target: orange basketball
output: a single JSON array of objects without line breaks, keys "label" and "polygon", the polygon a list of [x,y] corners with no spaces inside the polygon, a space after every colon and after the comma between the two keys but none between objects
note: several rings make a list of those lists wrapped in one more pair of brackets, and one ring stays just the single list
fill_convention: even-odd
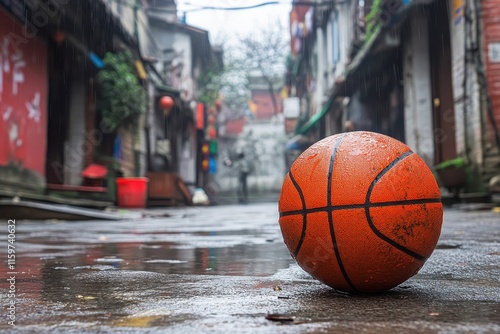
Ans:
[{"label": "orange basketball", "polygon": [[300,155],[292,165],[284,180],[279,201],[280,226],[284,241],[292,255],[303,269],[322,282],[338,290],[355,293],[375,293],[393,288],[417,273],[434,250],[440,235],[443,213],[439,188],[435,179],[425,162],[406,145],[388,136],[369,132],[349,132],[328,137],[314,144]]}]

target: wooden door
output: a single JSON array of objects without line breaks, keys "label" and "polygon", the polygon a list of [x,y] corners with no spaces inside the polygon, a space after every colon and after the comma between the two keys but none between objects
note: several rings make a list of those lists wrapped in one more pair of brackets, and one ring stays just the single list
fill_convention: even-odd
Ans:
[{"label": "wooden door", "polygon": [[448,1],[435,1],[430,9],[430,49],[432,88],[432,92],[433,98],[432,102],[433,110],[433,125],[435,160],[435,164],[451,159],[456,158],[455,118],[452,83],[451,52],[450,31]]}]

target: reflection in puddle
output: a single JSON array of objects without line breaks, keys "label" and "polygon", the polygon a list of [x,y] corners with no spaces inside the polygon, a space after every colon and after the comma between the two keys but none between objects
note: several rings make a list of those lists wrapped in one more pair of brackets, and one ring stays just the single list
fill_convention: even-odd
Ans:
[{"label": "reflection in puddle", "polygon": [[112,257],[108,257],[104,258],[100,258],[93,260],[97,263],[110,263],[114,264],[119,263],[123,261],[123,259]]},{"label": "reflection in puddle", "polygon": [[[204,329],[220,328],[229,322],[241,328],[263,325],[266,314],[297,314],[302,319],[319,324],[361,324],[361,328],[349,328],[350,332],[360,332],[369,327],[373,333],[387,331],[385,324],[396,321],[399,330],[418,328],[423,334],[445,326],[443,331],[498,332],[498,282],[496,278],[498,246],[492,243],[488,249],[480,248],[475,242],[460,246],[453,238],[441,244],[424,271],[403,286],[381,295],[369,297],[336,293],[308,275],[294,263],[282,241],[274,207],[267,206],[261,214],[245,212],[249,208],[209,208],[197,211],[187,219],[155,220],[112,223],[93,222],[48,224],[36,222],[19,225],[16,269],[19,273],[16,278],[20,322],[36,333],[55,325],[63,327],[69,324],[78,331],[87,326],[93,332],[113,332],[115,327],[129,327],[128,332],[139,332],[141,327],[157,327],[178,326],[183,329],[204,325]],[[278,332],[266,323],[267,332]],[[297,332],[312,332],[302,326]],[[0,283],[0,288],[6,289],[6,281]],[[0,269],[0,274],[5,274],[5,266]]]},{"label": "reflection in puddle", "polygon": [[181,263],[187,263],[187,261],[175,260],[158,259],[156,260],[147,260],[143,262],[148,263],[166,263],[170,264]]},{"label": "reflection in puddle", "polygon": [[[76,266],[71,269],[76,270],[116,270],[117,268],[113,266],[107,265],[93,265],[91,266]],[[59,267],[57,267],[53,269],[57,269]]]},{"label": "reflection in puddle", "polygon": [[[37,233],[20,235],[23,243],[22,251],[19,255],[19,270],[28,279],[19,282],[19,289],[23,292],[25,297],[61,305],[67,313],[98,309],[105,313],[109,310],[132,306],[137,298],[136,294],[142,292],[167,297],[171,294],[170,290],[165,288],[165,282],[170,276],[177,283],[185,280],[189,275],[266,277],[275,274],[277,270],[288,268],[293,261],[283,243],[275,241],[280,239],[279,230],[275,228],[264,232],[254,229],[246,228],[229,231],[209,231],[186,233],[186,231],[155,233],[131,233],[130,229],[115,230],[111,227],[106,231],[93,231],[88,229],[83,233],[75,232],[75,225],[60,224],[49,239]],[[131,283],[127,273],[134,273],[145,278],[141,280],[141,289]],[[111,275],[96,282],[85,278],[87,274],[95,275],[100,273]],[[61,237],[56,246],[54,241],[55,233]],[[139,325],[143,319],[132,319]],[[138,241],[130,241],[134,237]],[[117,284],[116,279],[122,283]]]},{"label": "reflection in puddle", "polygon": [[[287,268],[293,261],[281,240],[278,225],[262,226],[251,222],[229,227],[218,225],[216,230],[200,230],[200,226],[185,226],[181,229],[176,225],[158,229],[160,225],[156,223],[145,225],[131,225],[119,230],[110,225],[103,229],[100,224],[92,225],[83,232],[73,230],[75,225],[67,224],[59,224],[56,229],[52,226],[51,231],[29,231],[23,240],[27,254],[19,256],[28,257],[23,261],[31,270],[35,268],[46,269],[89,271],[96,270],[100,271],[116,269],[149,271],[165,274],[189,274],[251,276],[268,276],[274,274],[278,268]],[[56,235],[60,237],[58,242],[53,242]]]},{"label": "reflection in puddle", "polygon": [[[87,316],[90,322],[97,319],[118,320],[116,326],[149,326],[153,323],[169,321],[162,313],[162,319],[157,319],[158,314],[141,314],[130,318],[130,313],[120,314],[121,310],[134,310],[143,311],[142,302],[151,298],[158,298],[158,304],[173,298],[203,296],[213,289],[212,281],[222,284],[225,280],[254,279],[258,277],[271,277],[278,270],[288,268],[293,261],[281,239],[279,228],[275,220],[263,219],[250,220],[242,215],[241,220],[230,224],[207,223],[205,217],[197,216],[199,221],[182,222],[144,221],[112,223],[86,222],[79,224],[64,222],[54,225],[34,222],[22,225],[17,236],[19,240],[18,269],[19,273],[18,290],[24,300],[31,300],[29,308],[41,305],[37,309],[45,315],[45,309],[67,321],[77,320],[82,321]],[[200,284],[200,280],[211,285],[210,289]],[[174,319],[179,320],[179,314]]]},{"label": "reflection in puddle", "polygon": [[257,245],[251,244],[238,245],[233,247],[209,248],[177,248],[169,243],[148,245],[133,243],[126,243],[112,244],[108,243],[97,247],[93,247],[79,254],[35,258],[29,257],[27,261],[40,261],[43,268],[60,270],[64,268],[71,270],[105,270],[116,269],[149,271],[166,274],[199,274],[245,276],[268,276],[274,274],[277,268],[286,268],[292,261],[287,250],[282,246],[275,243],[270,243]]}]

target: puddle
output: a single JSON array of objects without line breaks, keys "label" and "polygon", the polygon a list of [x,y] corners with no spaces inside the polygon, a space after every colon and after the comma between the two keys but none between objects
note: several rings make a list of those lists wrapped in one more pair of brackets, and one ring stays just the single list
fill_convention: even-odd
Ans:
[{"label": "puddle", "polygon": [[175,260],[158,259],[156,260],[148,260],[143,262],[148,263],[161,263],[172,264],[183,263],[187,263],[187,261]]},{"label": "puddle", "polygon": [[[254,329],[265,328],[268,333],[277,333],[283,326],[265,319],[266,314],[290,315],[311,325],[332,326],[323,330],[295,326],[297,332],[368,332],[410,332],[416,328],[423,333],[432,333],[445,325],[443,332],[498,332],[498,271],[497,258],[500,253],[496,239],[489,234],[490,241],[486,246],[465,241],[451,230],[445,231],[450,237],[442,241],[435,249],[456,251],[436,252],[421,272],[403,285],[387,293],[369,297],[338,293],[309,276],[292,259],[282,240],[273,204],[261,214],[252,213],[251,221],[237,208],[214,208],[197,211],[185,219],[176,219],[109,223],[96,222],[47,224],[43,223],[20,224],[16,239],[19,243],[16,255],[16,269],[20,274],[16,277],[19,311],[19,322],[34,332],[47,326],[69,324],[81,332],[86,326],[94,332],[138,332],[142,329],[169,328],[173,332],[185,333],[194,328],[227,332],[248,327],[248,333],[262,332]],[[280,333],[290,333],[291,325]],[[384,324],[395,324],[389,331]],[[459,230],[472,231],[464,225]],[[227,210],[223,216],[219,210]]]}]

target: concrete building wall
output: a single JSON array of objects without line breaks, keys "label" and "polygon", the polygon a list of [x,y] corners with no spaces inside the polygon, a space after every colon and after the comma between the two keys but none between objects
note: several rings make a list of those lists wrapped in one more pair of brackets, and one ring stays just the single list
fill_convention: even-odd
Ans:
[{"label": "concrete building wall", "polygon": [[[149,21],[146,12],[146,2],[139,0],[129,0],[125,1],[108,1],[108,5],[124,27],[131,36],[137,36],[139,45],[142,55],[149,57],[158,56],[159,51],[149,31]],[[134,7],[135,3],[138,7],[135,11]]]},{"label": "concrete building wall", "polygon": [[[170,75],[172,86],[180,90],[182,99],[186,101],[193,99],[196,95],[194,83],[192,76],[193,70],[191,40],[189,34],[179,33],[173,33],[172,46],[174,53],[174,57],[171,66]],[[179,134],[177,151],[179,164],[179,174],[186,183],[196,183],[196,134],[194,129],[190,126],[186,126]],[[183,131],[187,132],[186,136],[181,135]]]},{"label": "concrete building wall", "polygon": [[[327,25],[326,32],[327,36],[326,41],[328,69],[327,85],[330,91],[335,85],[335,82],[341,79],[345,72],[347,64],[350,62],[349,53],[352,41],[352,25],[351,4],[347,0],[336,5],[335,9],[330,15]],[[341,132],[343,130],[342,126],[347,116],[347,110],[343,104],[335,105],[332,111],[325,115],[325,135],[328,136]]]},{"label": "concrete building wall", "polygon": [[194,82],[192,78],[193,69],[191,40],[189,34],[178,33],[173,34],[173,42],[172,47],[175,51],[175,57],[172,62],[171,67],[171,78],[173,86],[181,91],[181,98],[187,101],[191,99],[195,96],[195,89]]},{"label": "concrete building wall", "polygon": [[414,16],[410,18],[408,35],[405,38],[405,44],[403,48],[404,58],[403,58],[405,109],[405,131],[406,143],[411,149],[422,157],[427,164],[432,166],[434,163],[434,144],[432,106],[431,81],[431,74],[429,50],[428,27],[428,20],[425,13],[421,12],[417,12]]},{"label": "concrete building wall", "polygon": [[179,156],[179,173],[185,183],[196,183],[196,163],[197,159],[196,154],[197,153],[196,146],[196,129],[191,125],[186,126],[186,131],[190,133],[189,136],[185,136],[183,140],[182,133],[179,134],[179,138],[177,139]]},{"label": "concrete building wall", "polygon": [[[180,98],[186,103],[197,98],[196,88],[196,82],[194,75],[199,69],[194,70],[193,55],[193,51],[191,37],[188,32],[185,32],[181,29],[176,29],[174,25],[168,26],[158,22],[151,26],[151,34],[156,40],[158,47],[165,51],[164,55],[165,63],[159,65],[159,71],[167,77],[168,84],[181,92]],[[171,147],[177,151],[179,174],[185,183],[196,183],[197,166],[196,151],[197,153],[196,130],[190,125],[186,124],[182,124],[182,129],[179,129],[176,147]],[[193,112],[189,109],[183,109],[183,112]]]},{"label": "concrete building wall", "polygon": [[328,24],[328,34],[329,36],[327,40],[329,53],[329,71],[332,75],[329,76],[329,87],[333,86],[335,80],[342,76],[345,71],[346,65],[349,61],[349,52],[352,40],[352,24],[350,4],[348,1],[339,3],[336,7],[336,11],[332,12]]},{"label": "concrete building wall", "polygon": [[71,85],[68,127],[68,137],[64,145],[64,167],[63,171],[64,179],[64,183],[70,185],[80,185],[82,181],[81,173],[84,167],[85,116],[86,94],[86,79],[82,67],[79,67],[80,70],[75,70]]},{"label": "concrete building wall", "polygon": [[249,189],[257,193],[268,192],[277,192],[281,189],[284,177],[286,173],[285,167],[284,146],[286,138],[284,131],[284,124],[282,118],[276,118],[270,122],[254,123],[248,123],[245,128],[251,135],[250,136],[255,142],[254,148],[256,157],[253,176],[249,177]]},{"label": "concrete building wall", "polygon": [[466,60],[465,49],[465,20],[463,16],[463,11],[456,7],[455,1],[450,0],[451,20],[450,19],[452,58],[452,77],[455,107],[456,131],[457,154],[468,158],[477,166],[482,166],[483,162],[483,156],[482,139],[484,128],[482,122],[481,99],[475,66],[472,61]]},{"label": "concrete building wall", "polygon": [[287,138],[284,131],[284,122],[280,117],[270,121],[255,121],[246,123],[242,134],[232,139],[219,140],[218,172],[212,178],[213,181],[210,187],[215,188],[218,193],[236,196],[238,184],[238,171],[231,166],[224,165],[224,162],[227,158],[233,160],[236,156],[236,152],[243,151],[253,165],[253,169],[248,178],[248,188],[250,194],[274,193],[280,192],[286,171],[284,149]]},{"label": "concrete building wall", "polygon": [[137,159],[137,163],[135,172],[139,176],[144,176],[147,171],[147,143],[145,127],[146,127],[146,113],[139,118],[137,125],[137,134],[135,138],[134,147],[134,154],[136,155],[135,159]]},{"label": "concrete building wall", "polygon": [[326,47],[327,67],[327,74],[328,72],[327,81],[327,86],[329,87],[333,86],[336,66],[337,62],[337,51],[336,46],[339,34],[338,17],[337,11],[332,11],[328,20],[325,31],[326,37],[326,42],[325,49]]},{"label": "concrete building wall", "polygon": [[[453,87],[455,104],[456,126],[457,154],[465,156],[471,154],[471,158],[480,163],[482,159],[480,152],[481,134],[482,127],[481,123],[479,99],[479,88],[477,84],[477,77],[473,63],[465,61],[465,20],[457,16],[452,13],[451,28],[452,59],[453,67]],[[464,82],[464,74],[466,79]]]},{"label": "concrete building wall", "polygon": [[315,73],[316,80],[315,93],[315,98],[314,113],[318,113],[321,109],[325,100],[325,93],[327,86],[326,76],[328,68],[327,49],[326,41],[325,28],[323,27],[318,27],[316,30],[316,46],[317,54],[316,52],[317,62],[317,73]]},{"label": "concrete building wall", "polygon": [[[464,134],[465,130],[465,124],[464,119],[465,115],[464,110],[464,102],[465,98],[464,93],[464,78],[465,68],[464,57],[465,53],[464,46],[465,41],[464,28],[464,21],[463,16],[460,19],[456,17],[450,21],[450,32],[452,55],[452,78],[455,106],[456,132],[457,153],[462,156],[466,150],[466,138]],[[452,4],[454,0],[448,1]]]},{"label": "concrete building wall", "polygon": [[135,177],[134,158],[134,140],[132,132],[121,128],[117,131],[121,138],[122,149],[122,153],[123,159],[121,163],[121,169],[122,167],[124,177]]},{"label": "concrete building wall", "polygon": [[181,98],[185,100],[191,100],[195,95],[195,86],[192,77],[193,70],[192,57],[192,48],[190,36],[186,33],[166,30],[162,25],[155,25],[151,27],[151,34],[154,37],[159,48],[165,51],[165,56],[166,62],[163,64],[159,64],[158,71],[167,75],[170,85],[175,88],[181,91]]}]

